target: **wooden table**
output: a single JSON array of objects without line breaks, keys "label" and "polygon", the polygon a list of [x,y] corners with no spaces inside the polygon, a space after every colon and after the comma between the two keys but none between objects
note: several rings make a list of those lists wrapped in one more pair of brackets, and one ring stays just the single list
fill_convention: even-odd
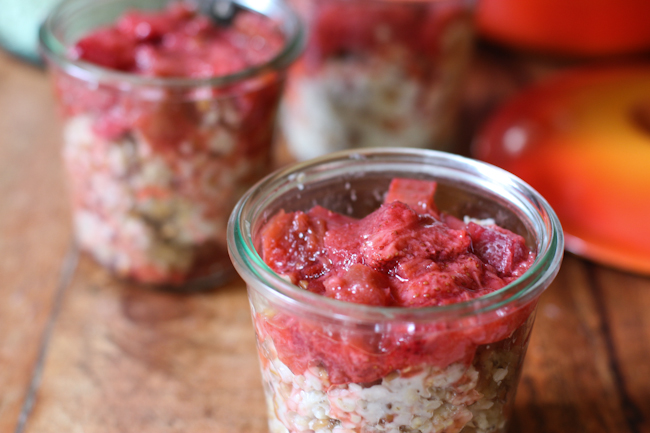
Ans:
[{"label": "wooden table", "polygon": [[[187,296],[155,292],[118,283],[74,248],[59,152],[60,137],[47,75],[42,71],[0,52],[0,432],[53,433],[183,432],[244,433],[266,433],[263,397],[244,284],[239,280],[212,292]],[[512,432],[582,432],[633,433],[650,432],[650,278],[618,271],[568,255],[556,280],[542,298],[518,394]],[[507,75],[496,63],[478,61],[477,69],[483,72],[469,83],[465,122],[475,128],[498,102],[543,72],[543,68],[510,68]]]}]

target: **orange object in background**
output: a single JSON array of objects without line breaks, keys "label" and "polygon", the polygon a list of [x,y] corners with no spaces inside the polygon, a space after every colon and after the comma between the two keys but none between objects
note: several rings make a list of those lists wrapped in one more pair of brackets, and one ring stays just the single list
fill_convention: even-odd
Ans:
[{"label": "orange object in background", "polygon": [[487,122],[474,143],[473,156],[506,169],[529,183],[547,199],[558,214],[566,235],[566,247],[571,252],[627,270],[650,274],[650,67],[622,67],[592,70],[583,69],[565,72],[522,93],[505,105]]},{"label": "orange object in background", "polygon": [[646,0],[479,0],[477,10],[477,26],[479,33],[488,38],[518,48],[553,54],[576,56],[601,56],[630,53],[650,49],[650,1]]}]

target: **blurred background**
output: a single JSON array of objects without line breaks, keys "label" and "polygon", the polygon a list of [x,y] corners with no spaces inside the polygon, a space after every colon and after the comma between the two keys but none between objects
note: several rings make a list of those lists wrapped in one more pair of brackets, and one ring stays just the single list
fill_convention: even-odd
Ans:
[{"label": "blurred background", "polygon": [[[371,88],[366,80],[356,80],[353,93],[326,86],[317,107],[329,106],[326,121],[342,120],[337,127],[326,126],[358,146],[360,132],[396,146],[404,143],[384,139],[407,124],[425,126],[415,137],[438,131],[439,119],[453,119],[446,142],[423,143],[499,165],[527,180],[551,202],[566,230],[569,253],[554,285],[543,295],[522,378],[512,431],[540,432],[579,431],[600,433],[649,431],[650,283],[650,135],[650,2],[643,0],[478,0],[457,20],[459,32],[448,30],[448,83],[440,87],[439,46],[421,48],[425,53],[410,58],[434,78],[406,86],[395,68],[374,68],[387,73]],[[231,284],[211,293],[187,296],[144,290],[116,282],[79,255],[71,243],[73,232],[64,183],[65,169],[60,161],[62,137],[49,76],[37,50],[37,28],[55,0],[0,0],[0,114],[0,209],[0,331],[0,390],[0,431],[59,432],[89,426],[88,431],[150,431],[153,422],[165,422],[157,432],[188,431],[188,423],[198,431],[218,419],[215,431],[266,432],[263,400],[243,284]],[[291,71],[291,77],[312,77],[317,71],[347,71],[348,62],[361,58],[357,71],[373,71],[368,65],[385,65],[379,57],[372,62],[341,47],[354,38],[340,37],[346,29],[379,28],[370,47],[377,52],[387,51],[385,24],[407,30],[411,27],[402,14],[382,12],[383,1],[367,0],[361,5],[379,5],[373,14],[311,15],[310,0],[292,2],[307,19],[323,18],[322,42],[332,49],[296,63],[314,68],[311,75],[298,68]],[[286,129],[276,141],[274,168],[305,157],[287,143]],[[415,118],[408,114],[422,89],[431,89],[430,106],[442,111],[441,116]],[[373,102],[383,97],[404,102],[367,113],[347,94]],[[415,2],[414,11],[446,1]],[[385,117],[401,113],[405,122],[385,122]],[[403,91],[401,99],[389,90],[395,87]],[[364,123],[349,122],[352,112]],[[293,117],[285,104],[285,120]],[[233,374],[214,375],[220,368]],[[350,0],[343,7],[360,4]]]},{"label": "blurred background", "polygon": [[[567,246],[570,251],[613,266],[644,273],[650,272],[650,228],[644,221],[650,205],[643,192],[650,190],[648,132],[650,128],[650,86],[646,66],[650,49],[650,2],[643,0],[571,0],[501,0],[406,2],[396,3],[364,0],[328,1],[291,0],[309,28],[306,51],[291,70],[279,117],[280,133],[275,152],[276,166],[348,147],[388,146],[431,147],[481,159],[512,171],[537,188],[557,210],[569,236]],[[3,0],[3,12],[0,16],[0,42],[8,52],[40,68],[44,66],[38,51],[38,27],[56,0]],[[414,22],[407,14],[428,19]]]}]

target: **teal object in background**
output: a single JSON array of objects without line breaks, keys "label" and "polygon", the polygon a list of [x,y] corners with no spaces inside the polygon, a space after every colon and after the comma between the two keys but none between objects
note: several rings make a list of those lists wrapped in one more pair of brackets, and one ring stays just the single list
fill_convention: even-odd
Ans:
[{"label": "teal object in background", "polygon": [[30,61],[40,63],[41,61],[38,51],[38,29],[47,14],[57,0],[0,0],[0,43],[2,47],[13,53]]}]

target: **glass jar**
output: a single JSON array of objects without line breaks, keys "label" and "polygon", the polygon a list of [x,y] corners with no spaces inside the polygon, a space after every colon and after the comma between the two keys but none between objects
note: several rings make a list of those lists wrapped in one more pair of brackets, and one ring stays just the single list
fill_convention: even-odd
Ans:
[{"label": "glass jar", "polygon": [[290,70],[290,79],[282,102],[281,121],[283,136],[289,151],[296,159],[302,160],[349,148],[402,146],[453,151],[461,93],[472,50],[474,0],[292,0],[293,4],[306,21],[309,35],[305,52]]},{"label": "glass jar", "polygon": [[[387,148],[340,152],[296,165],[266,177],[243,196],[230,217],[228,236],[229,250],[236,269],[247,283],[268,407],[269,422],[271,433],[308,431],[341,433],[346,432],[505,432],[533,322],[538,298],[557,275],[563,254],[563,236],[558,219],[545,200],[521,180],[494,166],[443,152],[428,150]],[[443,306],[416,308],[370,306],[331,299],[295,286],[271,270],[260,257],[261,229],[279,211],[307,210],[318,205],[350,217],[363,217],[381,205],[391,178],[437,180],[436,201],[439,210],[460,218],[494,219],[496,224],[522,236],[536,257],[530,268],[513,283],[480,298]]]},{"label": "glass jar", "polygon": [[73,58],[71,51],[80,38],[113,23],[127,11],[157,11],[169,7],[169,0],[65,0],[52,11],[40,30],[41,50],[50,67],[56,96],[63,116],[64,147],[63,154],[69,180],[76,238],[81,248],[118,276],[140,283],[180,290],[206,288],[224,282],[234,274],[226,250],[226,229],[228,217],[239,197],[271,168],[271,149],[278,106],[288,67],[301,51],[304,33],[297,15],[279,0],[261,2],[235,0],[236,7],[261,15],[271,21],[283,39],[283,46],[270,60],[224,75],[207,78],[149,76],[115,70]]}]

